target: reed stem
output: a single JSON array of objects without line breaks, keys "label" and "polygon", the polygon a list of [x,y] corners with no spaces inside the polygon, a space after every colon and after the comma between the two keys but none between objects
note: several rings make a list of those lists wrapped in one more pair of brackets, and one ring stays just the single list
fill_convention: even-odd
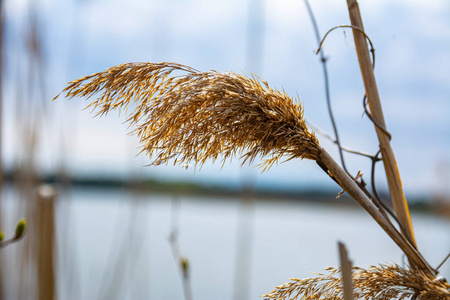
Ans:
[{"label": "reed stem", "polygon": [[364,208],[403,251],[406,254],[410,261],[427,273],[434,276],[436,275],[436,271],[431,267],[416,249],[394,226],[378,209],[372,202],[332,157],[323,148],[319,158],[321,163],[328,169],[328,175],[337,181],[342,188]]},{"label": "reed stem", "polygon": [[[403,192],[399,171],[397,165],[391,145],[389,136],[383,131],[386,127],[372,64],[370,58],[370,54],[367,45],[365,36],[357,30],[353,29],[353,33],[357,55],[359,63],[371,114],[376,123],[383,127],[374,126],[379,140],[382,157],[394,209],[402,228],[402,232],[406,237],[411,245],[417,248],[410,216],[408,205]],[[363,30],[363,24],[358,4],[356,0],[347,0],[351,23],[354,26]]]}]

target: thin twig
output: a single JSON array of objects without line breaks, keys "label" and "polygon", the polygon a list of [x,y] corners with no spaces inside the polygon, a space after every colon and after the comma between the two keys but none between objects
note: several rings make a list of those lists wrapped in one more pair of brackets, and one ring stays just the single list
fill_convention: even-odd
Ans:
[{"label": "thin twig", "polygon": [[381,150],[379,150],[376,155],[372,158],[371,177],[371,186],[374,197],[373,199],[377,201],[377,202],[382,208],[388,212],[391,217],[395,220],[400,227],[402,226],[401,222],[398,219],[394,212],[382,201],[377,192],[375,182],[375,173],[376,163],[381,160],[378,157],[381,152]]},{"label": "thin twig", "polygon": [[[337,140],[320,128],[314,125],[307,121],[305,123],[317,133],[334,143],[337,144]],[[361,151],[352,149],[341,144],[339,148],[346,152],[362,156],[367,157],[373,160],[374,156],[366,152]]]},{"label": "thin twig", "polygon": [[169,236],[169,240],[172,250],[173,257],[176,263],[179,268],[182,281],[185,298],[187,300],[193,300],[192,288],[190,281],[188,260],[182,256],[178,242],[178,230],[179,208],[179,199],[175,197],[172,201],[172,210],[171,227],[171,231]]},{"label": "thin twig", "polygon": [[391,211],[389,207],[385,206],[381,200],[377,192],[375,182],[375,170],[376,162],[380,160],[378,157],[381,152],[381,150],[380,149],[372,159],[371,174],[371,186],[374,197],[375,198],[377,199],[390,214],[394,216],[393,212]]},{"label": "thin twig", "polygon": [[7,246],[15,242],[17,242],[21,239],[12,238],[4,241],[2,241],[0,243],[0,248],[6,247]]},{"label": "thin twig", "polygon": [[368,107],[367,99],[368,99],[366,95],[364,95],[363,102],[364,112],[376,127],[378,128],[382,131],[388,136],[389,140],[392,140],[392,136],[390,132],[383,126],[377,122],[369,111],[367,107]]},{"label": "thin twig", "polygon": [[351,28],[360,32],[364,35],[369,42],[371,48],[370,51],[372,55],[372,64],[374,69],[375,63],[375,49],[374,49],[372,41],[370,39],[363,29],[357,26],[351,25],[339,25],[330,29],[325,35],[322,39],[319,45],[319,47],[315,54],[318,54],[321,50],[322,46],[328,34],[335,30],[339,28]]},{"label": "thin twig", "polygon": [[437,270],[439,270],[442,265],[447,261],[450,256],[450,252],[446,257],[439,265],[436,269]]},{"label": "thin twig", "polygon": [[[335,143],[337,144],[342,165],[345,171],[350,175],[350,174],[346,166],[343,153],[343,149],[341,145],[336,123],[334,119],[334,115],[331,107],[330,92],[327,65],[326,66],[327,59],[322,51],[320,51],[320,56],[323,69],[325,89],[327,105],[329,115],[332,125],[335,136]],[[315,17],[311,8],[308,0],[304,0],[306,7],[312,23],[316,39],[320,49],[321,43],[319,29]]]},{"label": "thin twig", "polygon": [[[393,211],[380,199],[378,195],[377,196],[370,198],[372,199],[374,204],[378,207],[381,213],[387,217],[387,213],[393,218],[402,231],[404,231],[404,228],[403,228],[401,223]],[[376,170],[374,169],[376,168],[372,167],[372,171]],[[374,183],[371,184],[374,186]],[[371,180],[372,182],[372,177]]]}]

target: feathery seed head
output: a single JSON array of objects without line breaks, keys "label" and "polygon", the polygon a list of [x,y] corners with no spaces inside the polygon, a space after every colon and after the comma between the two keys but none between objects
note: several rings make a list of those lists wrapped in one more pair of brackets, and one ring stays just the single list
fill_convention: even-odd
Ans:
[{"label": "feathery seed head", "polygon": [[[125,111],[128,117],[127,121],[135,128],[133,132],[139,137],[143,151],[153,157],[153,164],[167,163],[170,159],[174,159],[174,164],[185,165],[192,161],[201,165],[208,159],[215,160],[221,156],[223,162],[237,155],[243,159],[243,163],[252,161],[257,157],[266,158],[262,165],[266,171],[284,155],[289,160],[295,158],[318,159],[321,149],[317,139],[313,133],[309,132],[304,120],[302,107],[283,92],[270,88],[267,83],[256,77],[249,77],[232,73],[200,72],[190,67],[173,63],[129,63],[116,66],[101,72],[70,82],[64,90],[66,97],[90,97],[98,93],[99,97],[89,105],[100,115],[106,114],[111,110]],[[171,75],[173,71],[186,73],[183,75]],[[134,111],[127,112],[132,106]]]},{"label": "feathery seed head", "polygon": [[[409,269],[405,269],[395,264],[393,265],[386,265],[372,266],[367,269],[353,267],[353,276],[352,274],[354,299],[377,299],[381,300],[402,299],[411,299],[414,295],[419,297],[416,299],[429,300],[442,300],[450,298],[450,285],[424,273],[419,270]],[[334,268],[330,267],[325,270],[329,274],[318,274],[318,277],[301,279],[294,278],[289,282],[279,286],[269,293],[262,296],[265,300],[311,299],[330,299],[343,300],[344,298],[341,272],[340,268]]]}]

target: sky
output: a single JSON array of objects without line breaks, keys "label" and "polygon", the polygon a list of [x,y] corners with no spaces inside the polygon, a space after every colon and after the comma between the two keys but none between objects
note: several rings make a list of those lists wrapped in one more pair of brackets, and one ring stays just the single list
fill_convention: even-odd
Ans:
[{"label": "sky", "polygon": [[[10,168],[25,151],[20,138],[25,133],[18,118],[26,122],[38,118],[39,136],[36,142],[36,160],[40,172],[54,172],[62,164],[75,174],[126,177],[139,175],[162,179],[189,180],[202,183],[240,185],[245,182],[285,189],[338,187],[312,161],[298,160],[276,165],[263,175],[254,165],[241,167],[238,158],[225,165],[208,163],[200,170],[191,166],[187,169],[171,166],[145,167],[151,160],[139,153],[137,137],[126,134],[131,131],[124,122],[124,117],[114,113],[102,118],[93,118],[93,114],[83,108],[89,103],[82,99],[50,101],[64,88],[66,82],[127,62],[177,62],[202,70],[210,70],[255,73],[275,88],[284,90],[292,96],[299,96],[308,122],[330,134],[333,130],[327,113],[322,68],[319,58],[315,53],[317,46],[313,30],[304,2],[299,0],[229,1],[172,0],[168,1],[137,0],[43,1],[6,0],[4,4],[5,27],[3,137],[3,162]],[[450,3],[444,0],[420,1],[363,1],[359,2],[365,29],[374,44],[376,56],[375,73],[387,126],[393,137],[392,143],[406,195],[450,195],[450,87],[448,73],[450,66]],[[323,50],[328,60],[331,100],[342,143],[351,148],[375,154],[379,146],[373,126],[363,112],[362,100],[364,92],[351,31],[339,29],[332,32],[324,43]],[[350,23],[345,1],[310,0],[322,36],[334,26]],[[27,29],[30,23],[30,10],[34,14],[41,38],[45,67],[30,73],[26,45]],[[368,182],[370,174],[370,162],[367,158],[346,154],[346,162],[353,175],[360,169]],[[319,134],[320,144],[337,159],[336,146]],[[381,190],[386,186],[383,167],[380,163],[376,170],[377,184]],[[34,88],[27,91],[27,83]]]}]

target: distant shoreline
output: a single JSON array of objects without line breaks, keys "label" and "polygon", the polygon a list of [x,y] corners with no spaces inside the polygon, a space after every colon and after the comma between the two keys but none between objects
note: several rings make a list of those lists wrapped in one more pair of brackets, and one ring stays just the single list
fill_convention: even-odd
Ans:
[{"label": "distant shoreline", "polygon": [[[34,178],[35,184],[55,184],[64,188],[83,188],[106,189],[125,189],[137,192],[145,192],[179,195],[194,195],[217,197],[249,198],[261,200],[270,200],[277,199],[285,201],[303,201],[338,204],[343,205],[356,205],[358,204],[345,193],[337,201],[336,197],[340,190],[339,187],[324,189],[314,188],[306,189],[304,188],[284,190],[271,187],[265,188],[248,186],[246,187],[231,187],[226,185],[208,184],[202,184],[190,181],[168,180],[158,180],[153,178],[135,179],[124,179],[109,177],[95,177],[63,176],[48,175]],[[425,212],[437,212],[446,215],[450,215],[450,204],[445,201],[432,201],[432,199],[421,197],[408,197],[410,210]],[[12,172],[4,173],[4,183],[14,184],[27,179]],[[383,201],[388,202],[389,197],[386,192],[381,192],[380,196]]]}]

